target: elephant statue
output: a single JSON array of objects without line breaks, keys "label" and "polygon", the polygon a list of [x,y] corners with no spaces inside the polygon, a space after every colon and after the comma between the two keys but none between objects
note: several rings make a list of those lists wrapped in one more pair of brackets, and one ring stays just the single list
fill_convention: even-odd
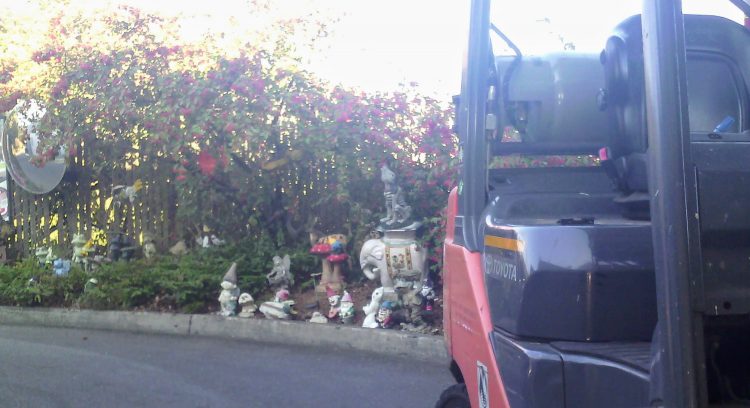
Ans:
[{"label": "elephant statue", "polygon": [[426,266],[427,251],[423,248],[413,239],[393,239],[389,240],[377,239],[370,239],[364,243],[360,252],[360,267],[369,280],[379,279],[385,295],[402,286],[411,286],[412,281],[421,282]]}]

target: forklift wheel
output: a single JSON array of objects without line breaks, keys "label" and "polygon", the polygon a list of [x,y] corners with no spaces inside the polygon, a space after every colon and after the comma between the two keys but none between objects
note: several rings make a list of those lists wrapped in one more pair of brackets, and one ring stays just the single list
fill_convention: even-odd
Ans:
[{"label": "forklift wheel", "polygon": [[449,387],[442,392],[438,401],[435,406],[435,408],[471,408],[469,398],[465,384],[461,383],[462,384],[455,384]]}]

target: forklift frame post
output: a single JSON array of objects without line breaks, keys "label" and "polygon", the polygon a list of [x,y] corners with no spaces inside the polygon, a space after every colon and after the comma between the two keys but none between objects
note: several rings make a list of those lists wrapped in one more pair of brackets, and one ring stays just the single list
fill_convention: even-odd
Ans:
[{"label": "forklift frame post", "polygon": [[659,391],[665,407],[691,408],[706,404],[705,371],[703,360],[701,315],[693,308],[698,305],[701,291],[701,272],[696,176],[691,157],[687,97],[686,62],[684,28],[681,0],[645,0],[643,4],[643,27],[646,100],[649,146],[649,183],[658,311],[657,339],[661,354],[661,360],[654,372],[662,377],[651,379],[661,386]]},{"label": "forklift frame post", "polygon": [[489,63],[491,59],[489,38],[490,26],[490,0],[472,0],[470,20],[470,27],[467,51],[464,57],[460,103],[457,126],[460,138],[461,172],[459,188],[458,212],[456,222],[456,241],[471,251],[478,251],[482,244],[478,238],[478,234],[481,214],[484,210],[486,203],[487,175],[486,165],[487,157],[487,143],[485,133],[486,108],[489,74]]}]

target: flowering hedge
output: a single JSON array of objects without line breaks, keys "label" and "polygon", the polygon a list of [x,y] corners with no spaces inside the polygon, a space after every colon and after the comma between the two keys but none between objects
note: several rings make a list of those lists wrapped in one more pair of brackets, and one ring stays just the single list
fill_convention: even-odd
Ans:
[{"label": "flowering hedge", "polygon": [[[0,109],[8,110],[20,102],[35,100],[47,110],[40,128],[39,165],[53,157],[59,145],[67,145],[70,156],[79,154],[75,146],[95,146],[92,171],[100,173],[141,163],[153,158],[170,161],[173,169],[172,177],[178,191],[177,215],[184,222],[209,225],[223,236],[237,239],[263,231],[291,246],[308,239],[299,230],[341,231],[353,235],[353,242],[362,240],[385,209],[378,169],[383,161],[390,160],[401,179],[417,217],[427,221],[427,244],[438,248],[441,235],[441,212],[454,179],[455,140],[449,126],[452,114],[445,103],[419,94],[413,87],[387,93],[369,94],[327,84],[305,69],[292,40],[304,32],[320,32],[320,23],[295,20],[278,21],[275,31],[228,50],[213,36],[198,42],[186,42],[177,34],[178,20],[148,14],[129,6],[113,11],[67,8],[52,13],[44,35],[28,58],[0,59]],[[19,41],[6,32],[0,35],[0,42]]]}]

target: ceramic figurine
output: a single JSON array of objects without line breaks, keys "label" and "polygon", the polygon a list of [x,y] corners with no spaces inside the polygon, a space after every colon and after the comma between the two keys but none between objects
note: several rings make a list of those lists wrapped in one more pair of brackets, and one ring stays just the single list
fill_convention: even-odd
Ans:
[{"label": "ceramic figurine", "polygon": [[260,307],[259,310],[266,318],[285,319],[290,319],[296,312],[293,307],[296,301],[289,299],[289,291],[285,289],[280,289],[276,294],[273,301],[264,302]]},{"label": "ceramic figurine", "polygon": [[122,238],[121,234],[115,234],[110,240],[108,248],[108,258],[114,262],[119,260],[121,255],[122,243]]},{"label": "ceramic figurine", "polygon": [[257,309],[256,305],[255,305],[253,297],[248,293],[242,293],[239,297],[238,302],[241,308],[241,310],[238,316],[248,318],[253,317]]},{"label": "ceramic figurine", "polygon": [[326,294],[328,299],[329,305],[329,311],[327,315],[327,319],[334,319],[339,314],[340,308],[340,299],[341,299],[340,295],[329,286],[326,290]]},{"label": "ceramic figurine", "polygon": [[188,251],[187,245],[186,244],[184,240],[179,240],[176,244],[171,247],[170,247],[169,251],[172,255],[176,256],[180,256],[185,255]]},{"label": "ceramic figurine", "polygon": [[374,280],[378,279],[384,293],[384,300],[398,300],[395,291],[396,287],[411,287],[414,282],[420,282],[426,268],[427,251],[416,240],[414,231],[394,230],[388,230],[382,239],[370,239],[363,244],[359,257],[361,269],[368,279]]},{"label": "ceramic figurine", "polygon": [[146,231],[143,235],[143,254],[146,259],[151,259],[156,255],[157,251],[154,238],[152,234]]},{"label": "ceramic figurine", "polygon": [[339,315],[341,322],[345,324],[349,324],[353,323],[355,313],[355,309],[353,301],[351,295],[345,290],[341,299]]},{"label": "ceramic figurine", "polygon": [[294,278],[290,271],[290,264],[291,262],[288,254],[282,258],[277,255],[273,257],[273,269],[266,276],[268,284],[273,287],[289,288],[294,282]]},{"label": "ceramic figurine", "polygon": [[313,313],[311,318],[308,322],[313,323],[323,324],[328,323],[328,319],[319,312],[317,311]]},{"label": "ceramic figurine", "polygon": [[121,242],[120,255],[120,259],[126,262],[128,262],[133,259],[134,256],[137,249],[137,247],[133,241],[127,237],[123,237],[120,242]]},{"label": "ceramic figurine", "polygon": [[44,266],[47,256],[48,252],[48,248],[43,246],[42,247],[38,247],[35,251],[35,256],[37,259],[40,266]]},{"label": "ceramic figurine", "polygon": [[372,293],[370,302],[362,308],[366,316],[363,323],[362,327],[367,328],[375,328],[379,327],[376,317],[379,310],[380,306],[383,296],[383,287],[378,287]]},{"label": "ceramic figurine", "polygon": [[91,278],[85,283],[84,288],[84,293],[90,292],[92,290],[96,288],[98,284],[98,280],[95,278]]},{"label": "ceramic figurine", "polygon": [[71,261],[58,258],[53,263],[53,269],[54,273],[58,276],[67,276],[71,268]]},{"label": "ceramic figurine", "polygon": [[394,228],[406,225],[411,215],[411,207],[405,202],[403,189],[397,183],[397,179],[396,175],[385,162],[381,167],[381,180],[384,184],[384,194],[386,206],[386,217],[380,220],[381,224],[387,227]]},{"label": "ceramic figurine", "polygon": [[232,316],[236,314],[237,301],[240,293],[237,284],[237,276],[236,272],[237,266],[236,262],[232,264],[224,276],[221,285],[222,290],[218,299],[221,307],[220,315],[225,316]]},{"label": "ceramic figurine", "polygon": [[[311,248],[310,253],[319,257],[322,259],[322,273],[320,282],[316,287],[315,291],[322,294],[326,292],[326,288],[330,286],[337,291],[341,290],[343,281],[341,273],[341,265],[349,257],[343,252],[348,240],[344,234],[333,234],[314,240],[312,235],[310,239],[315,242]],[[332,263],[329,259],[334,260],[334,266],[332,269]],[[333,252],[336,245],[337,252]]]},{"label": "ceramic figurine", "polygon": [[420,293],[422,300],[422,307],[425,312],[432,312],[434,307],[434,303],[436,296],[434,289],[434,285],[431,279],[428,277],[423,280],[422,287]]},{"label": "ceramic figurine", "polygon": [[79,233],[74,234],[71,244],[73,245],[73,255],[71,260],[73,264],[77,264],[85,268],[87,255],[86,246],[88,242],[85,238],[83,234]]},{"label": "ceramic figurine", "polygon": [[394,326],[395,322],[393,318],[393,314],[395,305],[392,301],[384,301],[380,306],[377,313],[376,320],[379,327],[384,328],[390,328]]},{"label": "ceramic figurine", "polygon": [[203,248],[210,248],[210,247],[223,245],[225,242],[217,237],[216,235],[212,233],[212,229],[204,224],[202,231],[202,235],[196,238],[196,243]]},{"label": "ceramic figurine", "polygon": [[47,249],[47,253],[45,259],[45,265],[51,265],[53,264],[55,259],[57,259],[55,256],[51,247],[50,247],[48,248]]},{"label": "ceramic figurine", "polygon": [[119,185],[112,188],[112,195],[116,205],[120,206],[127,200],[130,204],[134,203],[135,199],[137,198],[137,194],[142,188],[143,184],[141,180],[137,179],[132,186]]}]

